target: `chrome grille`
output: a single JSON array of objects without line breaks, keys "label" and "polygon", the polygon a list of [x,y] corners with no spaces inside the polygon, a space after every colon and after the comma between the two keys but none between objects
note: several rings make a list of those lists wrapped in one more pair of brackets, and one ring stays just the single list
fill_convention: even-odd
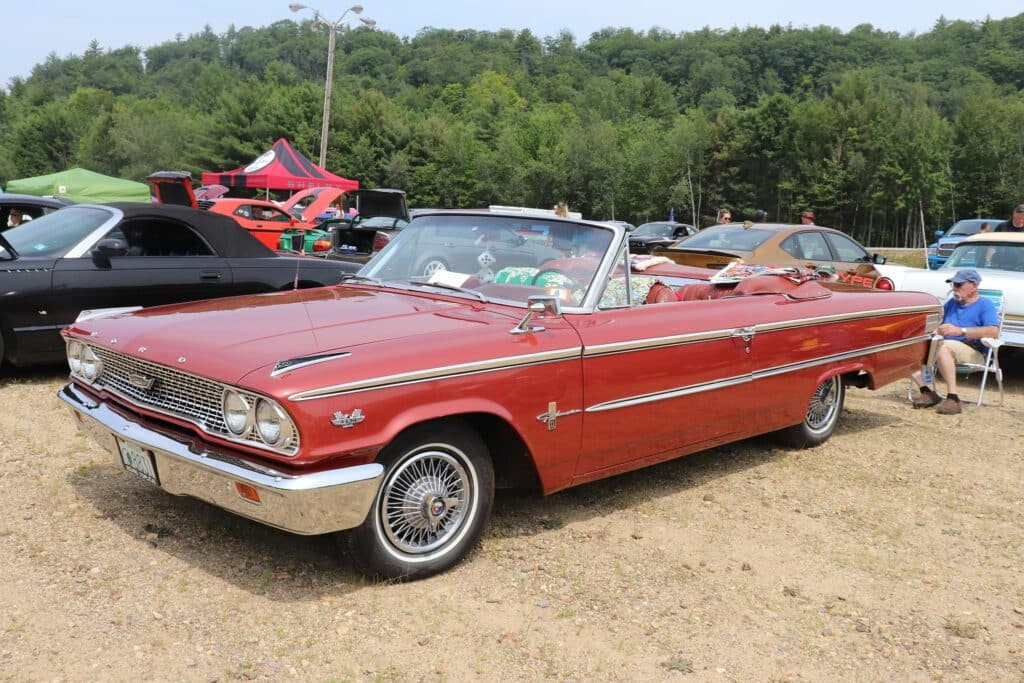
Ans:
[{"label": "chrome grille", "polygon": [[[218,383],[120,353],[94,346],[93,349],[103,362],[103,370],[95,385],[115,391],[138,405],[151,408],[192,421],[208,432],[230,437],[223,415],[222,405],[223,387]],[[155,380],[150,389],[143,389],[133,384],[130,378],[133,374]]]},{"label": "chrome grille", "polygon": [[937,249],[937,255],[947,257],[951,256],[957,244],[949,244],[947,245],[939,245]]}]

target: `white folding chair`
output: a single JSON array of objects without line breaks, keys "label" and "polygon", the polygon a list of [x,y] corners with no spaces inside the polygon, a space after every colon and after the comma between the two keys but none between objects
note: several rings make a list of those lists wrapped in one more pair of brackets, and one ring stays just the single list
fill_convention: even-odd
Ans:
[{"label": "white folding chair", "polygon": [[[965,377],[981,371],[982,375],[978,398],[976,404],[981,407],[989,375],[993,375],[998,385],[1000,396],[998,405],[1002,406],[1004,402],[1003,377],[1001,368],[999,364],[999,349],[1003,344],[1002,331],[1005,308],[1005,298],[1001,290],[979,289],[979,295],[992,301],[996,308],[998,329],[997,336],[993,338],[981,338],[980,340],[985,349],[982,363],[958,363],[955,368],[958,375]],[[926,384],[932,385],[934,377],[938,375],[938,368],[933,364],[923,368]],[[913,399],[914,393],[914,384],[910,381],[908,389],[908,399]]]},{"label": "white folding chair", "polygon": [[978,372],[982,373],[977,405],[981,407],[989,374],[995,377],[999,390],[1000,397],[998,405],[1003,406],[1004,396],[1002,371],[999,362],[999,349],[1003,344],[1002,331],[1005,308],[1005,298],[1002,290],[984,289],[979,289],[979,295],[992,301],[997,311],[997,336],[993,338],[986,337],[980,340],[986,349],[983,362],[979,364],[965,363],[957,363],[956,370],[958,375],[968,375]]}]

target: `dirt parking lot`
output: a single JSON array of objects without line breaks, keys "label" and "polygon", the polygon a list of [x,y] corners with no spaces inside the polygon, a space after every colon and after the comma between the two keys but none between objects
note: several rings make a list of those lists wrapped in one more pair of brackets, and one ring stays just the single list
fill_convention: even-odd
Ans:
[{"label": "dirt parking lot", "polygon": [[[810,451],[785,450],[763,437],[544,498],[520,493],[499,494],[493,523],[474,555],[447,574],[413,584],[367,584],[336,555],[330,538],[294,538],[191,500],[172,497],[109,464],[107,455],[81,435],[54,395],[65,378],[61,369],[22,372],[0,379],[0,681],[176,680],[443,681],[447,680],[1004,681],[1024,679],[1024,438],[1024,362],[1017,361],[1008,373],[1006,404],[948,417],[909,408],[903,383],[875,392],[851,389],[840,431],[828,444]],[[962,393],[975,396],[976,381]]]}]

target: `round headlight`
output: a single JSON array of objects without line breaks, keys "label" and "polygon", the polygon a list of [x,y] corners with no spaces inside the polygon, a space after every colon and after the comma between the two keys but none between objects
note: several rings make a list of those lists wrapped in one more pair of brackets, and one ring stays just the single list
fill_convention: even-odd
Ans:
[{"label": "round headlight", "polygon": [[223,411],[226,424],[230,432],[237,436],[241,436],[249,430],[251,423],[251,403],[245,396],[233,391],[226,391],[223,400]]},{"label": "round headlight", "polygon": [[83,344],[77,341],[69,341],[66,350],[69,367],[72,373],[77,374],[81,373],[82,364],[81,359]]},{"label": "round headlight", "polygon": [[81,353],[81,370],[82,374],[87,380],[92,381],[98,378],[102,370],[102,362],[90,346],[84,346]]},{"label": "round headlight", "polygon": [[256,425],[260,438],[269,445],[286,445],[290,440],[293,433],[293,426],[290,420],[281,407],[271,401],[261,400],[257,403],[256,418]]}]

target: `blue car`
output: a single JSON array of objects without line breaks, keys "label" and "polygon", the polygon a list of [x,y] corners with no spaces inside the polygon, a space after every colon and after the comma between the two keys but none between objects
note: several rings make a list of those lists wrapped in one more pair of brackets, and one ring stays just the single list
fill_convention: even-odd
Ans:
[{"label": "blue car", "polygon": [[988,223],[992,231],[1004,220],[995,218],[977,218],[975,219],[965,219],[958,221],[947,231],[936,230],[935,235],[939,240],[929,245],[927,253],[928,269],[938,269],[943,265],[952,253],[957,244],[968,236],[976,234],[980,231],[982,225]]}]

